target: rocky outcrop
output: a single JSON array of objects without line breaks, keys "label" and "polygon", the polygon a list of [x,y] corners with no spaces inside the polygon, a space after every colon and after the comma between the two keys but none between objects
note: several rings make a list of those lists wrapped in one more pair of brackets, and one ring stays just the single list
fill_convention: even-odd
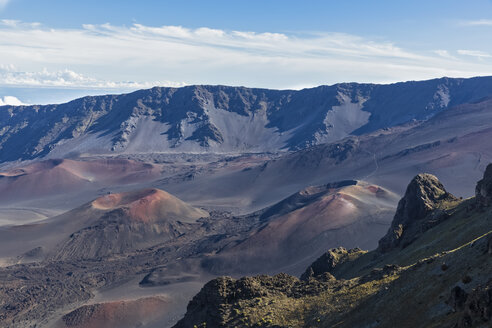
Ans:
[{"label": "rocky outcrop", "polygon": [[492,322],[492,280],[485,286],[479,287],[474,290],[468,295],[465,305],[464,313],[462,319],[460,323],[458,323],[458,327],[466,327],[475,326],[486,323],[491,324]]},{"label": "rocky outcrop", "polygon": [[311,264],[301,276],[301,280],[307,281],[309,279],[318,277],[326,273],[332,275],[334,270],[336,266],[355,258],[367,252],[357,248],[348,250],[343,247],[339,247],[330,250],[324,254]]},{"label": "rocky outcrop", "polygon": [[207,122],[195,130],[191,136],[186,139],[189,140],[199,140],[200,145],[203,147],[209,147],[211,144],[211,142],[222,143],[224,142],[224,137],[220,131],[215,125],[210,122]]},{"label": "rocky outcrop", "polygon": [[264,275],[255,277],[247,277],[237,280],[230,277],[221,277],[213,280],[204,285],[200,292],[192,299],[188,305],[185,317],[174,326],[176,328],[185,328],[203,325],[207,327],[229,327],[228,321],[237,314],[228,306],[242,300],[248,300],[278,294],[286,293],[296,285],[299,281],[297,278],[286,274],[279,274],[274,276],[268,276]]},{"label": "rocky outcrop", "polygon": [[379,242],[379,251],[383,253],[399,247],[404,247],[411,243],[424,232],[443,221],[448,216],[445,210],[447,206],[459,200],[447,191],[442,184],[435,176],[428,174],[418,174],[410,183],[403,198],[399,202],[393,221],[387,233]]},{"label": "rocky outcrop", "polygon": [[492,321],[492,280],[491,280],[484,286],[480,286],[467,293],[461,287],[457,286],[452,290],[448,303],[452,308],[454,312],[461,312],[458,321],[455,326],[455,328],[473,327],[487,327],[491,325]]},{"label": "rocky outcrop", "polygon": [[475,191],[476,199],[477,204],[481,207],[489,207],[492,203],[492,164],[489,164],[487,167],[482,180],[478,181]]},{"label": "rocky outcrop", "polygon": [[461,287],[457,286],[451,290],[451,294],[446,303],[455,311],[462,310],[466,301],[468,295]]}]

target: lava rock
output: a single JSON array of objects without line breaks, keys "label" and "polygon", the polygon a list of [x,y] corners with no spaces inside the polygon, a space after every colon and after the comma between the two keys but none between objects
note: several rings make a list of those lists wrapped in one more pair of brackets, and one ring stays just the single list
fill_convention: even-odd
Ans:
[{"label": "lava rock", "polygon": [[359,248],[357,248],[348,250],[343,247],[339,247],[330,250],[324,254],[311,264],[301,276],[301,280],[306,281],[312,278],[318,277],[326,273],[332,274],[336,266],[341,264],[357,256],[366,253]]},{"label": "lava rock", "polygon": [[482,180],[478,181],[475,191],[476,199],[477,204],[482,207],[489,207],[492,203],[492,164],[489,164],[487,167]]}]

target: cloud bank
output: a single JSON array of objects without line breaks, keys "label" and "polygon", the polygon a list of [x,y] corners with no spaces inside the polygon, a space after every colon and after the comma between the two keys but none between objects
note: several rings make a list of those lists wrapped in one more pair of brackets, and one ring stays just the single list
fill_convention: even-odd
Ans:
[{"label": "cloud bank", "polygon": [[2,98],[0,98],[0,106],[10,105],[13,106],[27,105],[17,98],[13,96],[5,96]]},{"label": "cloud bank", "polygon": [[492,57],[489,53],[481,51],[473,50],[457,50],[458,54],[466,56],[470,56],[480,58],[490,58]]},{"label": "cloud bank", "polygon": [[52,29],[36,23],[2,20],[0,24],[0,63],[0,85],[19,86],[128,89],[149,87],[154,85],[177,86],[188,84],[217,84],[240,85],[275,88],[296,88],[347,81],[368,82],[390,82],[423,79],[445,76],[470,76],[492,74],[490,58],[478,50],[462,50],[432,49],[416,51],[405,49],[389,41],[369,39],[354,35],[339,33],[305,33],[301,34],[259,33],[244,31],[228,31],[203,27],[194,29],[177,26],[153,27],[137,24],[127,27],[108,24],[98,25],[85,25],[78,29]]},{"label": "cloud bank", "polygon": [[86,76],[67,69],[56,71],[50,71],[45,68],[38,72],[29,72],[19,71],[14,65],[4,66],[0,65],[0,85],[7,86],[51,87],[64,88],[104,89],[119,89],[123,90],[130,89],[149,88],[157,86],[180,87],[186,85],[185,83],[168,81],[150,81],[144,82],[122,81],[111,81],[98,79]]},{"label": "cloud bank", "polygon": [[479,19],[481,20],[476,20],[468,21],[464,22],[463,25],[472,26],[492,26],[492,20],[490,19]]}]

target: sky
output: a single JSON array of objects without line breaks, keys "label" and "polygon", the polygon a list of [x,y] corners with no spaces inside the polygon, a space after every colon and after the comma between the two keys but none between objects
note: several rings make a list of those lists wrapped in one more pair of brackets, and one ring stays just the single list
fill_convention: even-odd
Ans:
[{"label": "sky", "polygon": [[154,86],[177,87],[194,84],[216,84],[279,89],[298,89],[342,82],[381,83],[448,77],[466,77],[492,75],[492,0],[412,0],[349,0],[345,1],[317,0],[233,0],[152,1],[106,0],[67,1],[63,0],[0,0],[0,104],[34,104],[62,102],[85,95],[121,93]]}]

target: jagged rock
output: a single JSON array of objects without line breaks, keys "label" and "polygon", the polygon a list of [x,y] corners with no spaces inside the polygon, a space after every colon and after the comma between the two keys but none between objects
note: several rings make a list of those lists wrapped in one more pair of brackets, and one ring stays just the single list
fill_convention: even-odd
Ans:
[{"label": "jagged rock", "polygon": [[185,140],[200,140],[200,146],[206,147],[210,146],[210,142],[212,141],[220,144],[224,142],[224,138],[219,129],[215,125],[210,122],[206,122],[205,124],[195,130],[191,136]]},{"label": "jagged rock", "polygon": [[480,286],[476,288],[468,294],[459,287],[457,286],[452,290],[451,303],[447,303],[452,306],[454,311],[461,312],[460,318],[455,326],[455,328],[490,326],[492,318],[492,280],[491,280],[484,286]]},{"label": "jagged rock", "polygon": [[446,303],[450,306],[451,306],[454,312],[458,311],[463,310],[464,306],[465,303],[468,295],[467,294],[461,287],[457,286],[456,286],[451,290],[451,294],[449,298]]},{"label": "jagged rock", "polygon": [[492,164],[489,164],[487,167],[482,180],[478,181],[475,191],[476,196],[476,200],[479,206],[486,207],[490,206],[492,203]]},{"label": "jagged rock", "polygon": [[443,185],[435,176],[428,174],[418,174],[410,183],[403,198],[399,202],[395,216],[387,233],[379,242],[379,251],[384,253],[398,247],[404,247],[412,242],[423,233],[446,219],[448,216],[444,210],[448,202],[459,201],[456,197],[446,191]]},{"label": "jagged rock", "polygon": [[200,292],[192,299],[188,305],[185,317],[174,326],[176,328],[184,328],[198,326],[206,321],[206,327],[227,327],[227,320],[232,314],[227,306],[240,300],[251,299],[258,297],[262,297],[273,294],[279,294],[284,293],[293,287],[299,280],[295,277],[283,273],[273,276],[268,276],[264,275],[253,277],[247,277],[237,280],[230,277],[220,277],[211,281],[204,285]]},{"label": "jagged rock", "polygon": [[367,253],[359,248],[357,248],[348,250],[343,247],[339,247],[330,250],[324,254],[311,264],[301,276],[301,280],[306,281],[311,278],[315,278],[324,274],[328,273],[331,275],[336,266],[342,263],[359,256],[359,255]]}]

